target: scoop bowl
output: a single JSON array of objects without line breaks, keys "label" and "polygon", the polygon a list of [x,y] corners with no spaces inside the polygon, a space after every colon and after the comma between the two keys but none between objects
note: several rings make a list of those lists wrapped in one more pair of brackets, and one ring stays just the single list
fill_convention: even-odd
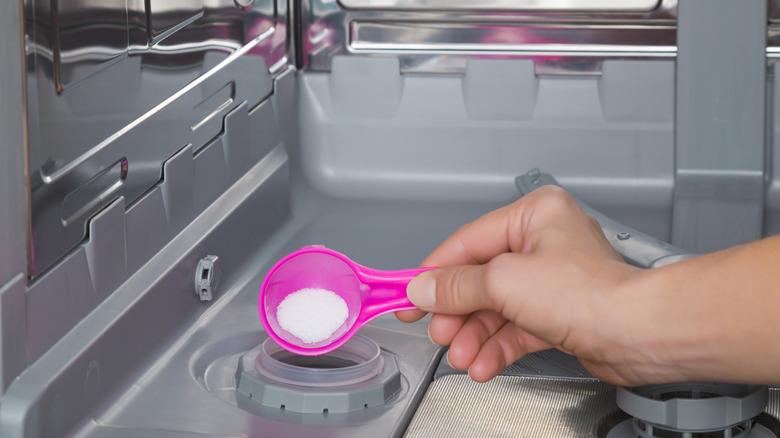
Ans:
[{"label": "scoop bowl", "polygon": [[[373,319],[387,313],[416,308],[406,297],[406,286],[417,274],[435,268],[422,268],[393,271],[382,271],[359,265],[340,253],[319,245],[313,245],[304,247],[285,256],[270,269],[263,282],[259,293],[258,304],[259,313],[264,329],[275,342],[285,349],[297,354],[309,356],[326,354],[342,346],[364,325]],[[324,289],[333,292],[343,299],[347,307],[347,319],[325,339],[317,342],[306,342],[281,327],[277,317],[279,306],[289,295],[304,289]]]}]

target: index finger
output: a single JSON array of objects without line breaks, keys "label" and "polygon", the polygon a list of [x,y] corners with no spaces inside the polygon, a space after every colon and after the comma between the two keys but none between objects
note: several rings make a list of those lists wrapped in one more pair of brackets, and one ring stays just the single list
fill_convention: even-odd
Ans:
[{"label": "index finger", "polygon": [[508,229],[514,226],[512,218],[517,208],[510,204],[488,213],[476,220],[459,228],[450,236],[446,239],[423,260],[420,266],[430,266],[443,267],[457,265],[468,265],[485,263],[496,255],[510,250],[508,239]]},{"label": "index finger", "polygon": [[542,187],[515,202],[488,213],[474,221],[461,227],[445,240],[422,261],[421,266],[432,266],[443,267],[457,265],[463,265],[484,264],[499,254],[515,250],[520,252],[523,242],[523,214],[524,206],[546,191],[546,187]]},{"label": "index finger", "polygon": [[[536,243],[525,239],[529,227],[548,227],[571,222],[571,213],[578,213],[584,217],[584,213],[569,194],[558,186],[543,186],[526,195],[515,202],[486,214],[478,219],[458,229],[423,260],[420,266],[430,266],[443,267],[457,265],[470,265],[486,263],[499,254],[510,252],[524,252]],[[536,220],[531,221],[534,216],[538,216]]]}]

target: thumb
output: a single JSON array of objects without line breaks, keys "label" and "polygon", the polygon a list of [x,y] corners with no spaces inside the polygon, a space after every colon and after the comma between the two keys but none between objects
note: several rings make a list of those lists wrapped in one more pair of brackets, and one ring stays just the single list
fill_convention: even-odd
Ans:
[{"label": "thumb", "polygon": [[435,269],[420,274],[410,281],[407,287],[407,296],[414,305],[422,310],[436,313],[453,314],[467,314],[488,307],[484,277],[485,269],[482,265],[466,265]]}]

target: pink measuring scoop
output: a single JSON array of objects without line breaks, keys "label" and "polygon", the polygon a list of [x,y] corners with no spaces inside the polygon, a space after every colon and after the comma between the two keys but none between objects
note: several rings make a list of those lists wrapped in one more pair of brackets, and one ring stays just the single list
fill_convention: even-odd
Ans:
[{"label": "pink measuring scoop", "polygon": [[[416,309],[406,296],[406,286],[417,274],[435,268],[422,268],[393,271],[382,271],[359,265],[340,253],[319,245],[304,247],[285,256],[270,269],[261,286],[258,302],[259,313],[264,329],[275,342],[285,349],[297,354],[309,356],[326,354],[342,346],[365,324],[381,315],[401,310]],[[318,288],[333,291],[347,303],[348,313],[347,320],[326,339],[315,343],[307,343],[283,329],[277,321],[276,314],[279,304],[290,294],[305,288]]]}]

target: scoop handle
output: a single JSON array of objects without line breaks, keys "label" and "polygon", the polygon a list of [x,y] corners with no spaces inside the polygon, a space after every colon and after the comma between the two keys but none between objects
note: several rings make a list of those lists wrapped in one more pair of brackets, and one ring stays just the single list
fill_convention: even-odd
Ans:
[{"label": "scoop handle", "polygon": [[408,283],[419,274],[436,268],[430,267],[393,271],[384,271],[360,266],[358,273],[360,280],[370,288],[363,299],[360,320],[366,322],[379,316],[388,313],[403,310],[411,310],[416,308],[407,297],[406,290]]}]

